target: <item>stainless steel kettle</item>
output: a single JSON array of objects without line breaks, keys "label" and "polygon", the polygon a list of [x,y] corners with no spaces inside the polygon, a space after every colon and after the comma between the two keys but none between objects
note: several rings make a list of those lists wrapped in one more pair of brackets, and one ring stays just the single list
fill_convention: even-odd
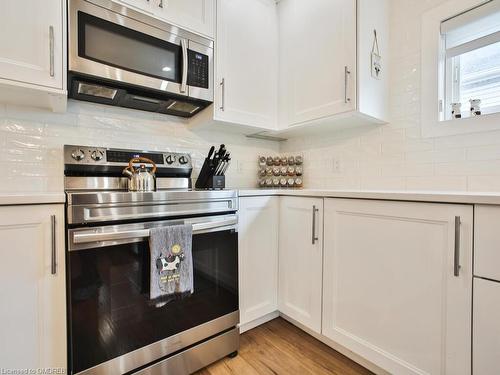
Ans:
[{"label": "stainless steel kettle", "polygon": [[[138,192],[149,192],[155,190],[155,174],[157,167],[155,163],[151,160],[147,158],[143,157],[136,157],[138,158],[133,158],[129,161],[129,165],[124,169],[122,173],[129,178],[128,190]],[[138,168],[134,168],[134,163],[138,163],[142,161],[153,166],[151,171],[147,169],[145,165],[141,163]]]}]

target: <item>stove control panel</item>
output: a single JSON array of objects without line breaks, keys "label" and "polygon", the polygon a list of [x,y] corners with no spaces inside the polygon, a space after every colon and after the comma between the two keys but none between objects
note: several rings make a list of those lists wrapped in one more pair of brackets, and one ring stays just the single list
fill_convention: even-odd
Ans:
[{"label": "stove control panel", "polygon": [[150,151],[132,150],[94,147],[71,145],[64,145],[64,163],[67,165],[74,165],[89,166],[94,168],[98,166],[127,166],[131,159],[139,157],[144,157],[153,161],[159,169],[171,168],[172,169],[192,169],[192,161],[189,154],[181,153]]}]

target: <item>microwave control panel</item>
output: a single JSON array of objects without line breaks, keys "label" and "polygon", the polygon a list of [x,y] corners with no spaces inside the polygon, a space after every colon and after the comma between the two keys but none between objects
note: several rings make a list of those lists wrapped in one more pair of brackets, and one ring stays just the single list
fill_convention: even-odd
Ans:
[{"label": "microwave control panel", "polygon": [[192,50],[188,50],[188,70],[187,85],[192,86],[199,87],[207,89],[209,88],[209,57],[206,55]]}]

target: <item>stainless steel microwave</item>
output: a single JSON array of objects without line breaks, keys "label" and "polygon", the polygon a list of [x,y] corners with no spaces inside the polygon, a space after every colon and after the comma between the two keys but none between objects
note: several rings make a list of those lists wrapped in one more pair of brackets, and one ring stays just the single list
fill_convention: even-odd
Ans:
[{"label": "stainless steel microwave", "polygon": [[186,117],[191,117],[213,102],[213,41],[190,32],[109,0],[68,0],[68,84],[69,96],[75,99]]}]

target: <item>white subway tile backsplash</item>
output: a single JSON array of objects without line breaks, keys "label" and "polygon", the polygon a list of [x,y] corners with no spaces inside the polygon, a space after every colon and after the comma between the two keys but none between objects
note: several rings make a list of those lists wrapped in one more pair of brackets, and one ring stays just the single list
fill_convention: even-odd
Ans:
[{"label": "white subway tile backsplash", "polygon": [[406,190],[412,190],[455,191],[467,191],[467,178],[464,176],[428,176],[424,177],[406,177]]},{"label": "white subway tile backsplash", "polygon": [[489,175],[485,176],[467,176],[467,185],[468,190],[478,192],[496,192],[500,191],[500,176],[492,176]]},{"label": "white subway tile backsplash", "polygon": [[195,132],[188,129],[186,121],[169,116],[98,105],[70,100],[67,113],[59,114],[32,108],[0,105],[0,161],[4,162],[4,172],[6,176],[0,185],[0,192],[58,192],[63,190],[63,156],[62,152],[64,144],[75,144],[168,151],[187,152],[193,156],[195,168],[192,176],[197,176],[203,160],[211,144],[225,143],[232,154],[234,165],[239,161],[244,166],[238,171],[234,166],[228,170],[227,187],[254,187],[257,183],[257,174],[256,159],[259,154],[277,154],[279,150],[279,143],[260,140],[251,140],[241,135],[213,131]]}]

